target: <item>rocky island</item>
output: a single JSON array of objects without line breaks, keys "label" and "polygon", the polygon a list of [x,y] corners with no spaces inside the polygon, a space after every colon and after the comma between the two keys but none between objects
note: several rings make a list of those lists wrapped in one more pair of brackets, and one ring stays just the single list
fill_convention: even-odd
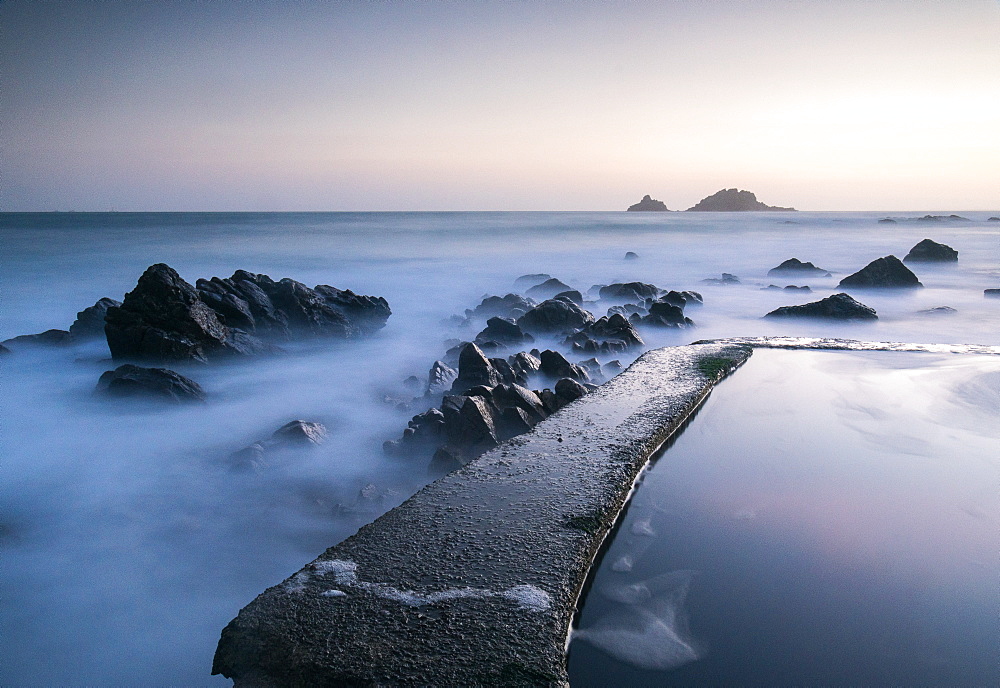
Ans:
[{"label": "rocky island", "polygon": [[665,204],[665,203],[659,200],[653,199],[647,193],[639,202],[628,207],[626,211],[660,211],[658,212],[669,211]]},{"label": "rocky island", "polygon": [[732,188],[721,190],[701,200],[687,211],[728,212],[767,211],[795,211],[795,208],[789,207],[770,206],[758,201],[753,192]]}]

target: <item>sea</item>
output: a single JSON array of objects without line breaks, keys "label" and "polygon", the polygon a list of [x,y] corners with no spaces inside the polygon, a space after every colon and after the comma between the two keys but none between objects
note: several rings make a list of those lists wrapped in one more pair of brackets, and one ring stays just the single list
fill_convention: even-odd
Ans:
[{"label": "sea", "polygon": [[[685,311],[696,325],[687,329],[640,329],[649,348],[722,337],[793,336],[924,343],[1000,345],[1000,299],[984,298],[984,289],[1000,287],[1000,222],[987,220],[999,212],[928,211],[915,212],[673,213],[578,212],[328,213],[0,213],[0,339],[69,327],[78,312],[104,296],[121,300],[149,264],[167,263],[189,282],[245,270],[387,298],[393,313],[384,329],[365,340],[300,342],[266,358],[172,366],[204,387],[208,402],[184,407],[112,402],[93,393],[100,374],[114,367],[101,340],[66,347],[12,346],[0,368],[0,685],[229,685],[209,672],[220,630],[251,600],[434,479],[426,461],[385,457],[381,443],[400,436],[410,417],[430,404],[405,379],[426,381],[428,369],[457,341],[471,340],[486,323],[457,319],[487,296],[510,293],[519,275],[547,273],[587,295],[594,286],[633,280],[702,293],[704,305]],[[998,460],[977,438],[1000,427],[1000,370],[989,356],[947,358],[935,354],[758,352],[747,367],[722,384],[693,423],[650,469],[626,517],[644,520],[646,561],[623,549],[634,524],[625,520],[594,573],[577,627],[640,633],[629,651],[582,636],[571,644],[570,665],[574,686],[730,682],[751,655],[761,683],[810,684],[777,632],[865,596],[859,552],[888,547],[923,551],[929,516],[921,500],[935,489],[937,473],[906,457],[931,443],[963,460],[987,496],[971,500],[958,488],[941,491],[936,533],[953,557],[980,571],[979,578],[944,568],[925,578],[953,592],[913,601],[899,585],[878,599],[880,625],[872,629],[853,617],[843,632],[802,634],[794,652],[825,664],[813,684],[845,680],[829,643],[850,644],[852,628],[868,628],[853,644],[900,655],[899,667],[920,651],[935,668],[954,661],[953,642],[893,641],[895,604],[919,603],[943,621],[928,632],[940,639],[967,624],[952,611],[968,599],[995,610],[997,587],[983,594],[982,575],[1000,580],[1000,561],[982,561],[982,544],[999,552]],[[884,255],[902,256],[925,237],[958,249],[958,263],[912,265],[923,289],[850,293],[879,313],[877,322],[852,323],[762,319],[771,310],[836,294],[838,280]],[[791,511],[767,512],[778,497],[733,498],[734,485],[763,485],[779,476],[803,471],[801,453],[767,448],[791,429],[824,452],[809,452],[812,478],[825,496],[802,516],[832,539],[846,513],[851,527],[819,561],[804,561],[810,533]],[[323,422],[330,434],[320,448],[288,454],[259,472],[234,473],[228,456],[294,419]],[[898,428],[927,420],[926,406],[958,389],[976,402],[962,413],[949,406],[950,429],[930,438],[882,442],[902,450],[878,470],[858,469],[865,437],[909,437]],[[663,614],[636,626],[632,593],[600,593],[623,583],[615,575],[660,597]],[[892,537],[865,537],[863,480],[886,506]],[[857,431],[808,431],[812,411],[831,403],[833,393]],[[768,524],[765,552],[753,560],[761,584],[745,591],[747,559],[712,554],[752,546]],[[792,257],[823,267],[830,277],[775,278],[767,270]],[[889,394],[877,375],[900,370],[919,380],[925,371],[938,371],[934,384],[900,384]],[[681,644],[681,661],[656,658],[664,625]],[[719,436],[730,445],[685,448],[688,438]],[[635,573],[602,569],[632,555]],[[970,550],[945,533],[969,528]],[[670,555],[675,542],[699,550],[689,557]],[[636,354],[597,357],[629,364]],[[991,675],[966,671],[955,684]],[[731,273],[739,283],[705,283]],[[810,287],[810,292],[773,289],[791,284]],[[718,523],[737,523],[739,538]],[[608,304],[587,304],[600,317]],[[909,489],[885,497],[899,481]]]}]

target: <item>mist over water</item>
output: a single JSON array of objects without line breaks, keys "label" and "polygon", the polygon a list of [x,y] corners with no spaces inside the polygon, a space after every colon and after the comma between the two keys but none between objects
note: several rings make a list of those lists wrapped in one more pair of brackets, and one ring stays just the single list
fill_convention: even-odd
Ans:
[{"label": "mist over water", "polygon": [[[698,327],[680,331],[639,329],[650,347],[716,337],[767,335],[835,336],[874,340],[1000,344],[1000,300],[983,299],[983,288],[1000,287],[1000,223],[985,223],[986,213],[968,213],[971,223],[878,225],[876,214],[818,213],[731,215],[588,213],[162,214],[0,214],[0,339],[69,326],[78,311],[106,296],[120,300],[150,263],[167,262],[189,282],[244,269],[388,298],[393,314],[384,330],[366,340],[297,343],[280,356],[207,366],[170,366],[205,387],[207,404],[175,407],[109,402],[91,395],[99,375],[112,367],[103,341],[66,348],[21,348],[1,358],[0,521],[2,528],[0,684],[123,684],[226,685],[208,673],[219,632],[244,604],[431,480],[424,462],[385,458],[380,443],[399,436],[413,412],[395,408],[407,376],[425,377],[449,338],[472,339],[485,323],[459,330],[441,321],[477,305],[484,295],[508,293],[519,274],[545,272],[586,293],[592,285],[635,280],[702,292],[706,305],[686,311]],[[926,288],[902,294],[851,293],[879,313],[880,321],[865,325],[760,320],[772,308],[816,300],[833,292],[838,280],[884,254],[902,255],[923,237],[949,244],[961,252],[958,265],[913,268]],[[280,454],[260,475],[233,473],[225,457],[296,418],[324,422],[331,434],[322,447]],[[967,407],[955,422],[971,424],[996,391],[996,376],[964,380],[957,395]],[[791,256],[833,271],[832,278],[776,280],[765,272]],[[813,294],[761,291],[770,284],[811,284]],[[740,286],[708,286],[699,282],[726,272],[740,276]],[[663,590],[665,609],[684,610],[680,586]],[[958,310],[951,316],[920,315],[917,311],[946,304]],[[378,499],[358,500],[359,489],[374,483]],[[639,253],[639,260],[623,261],[626,250]]]}]

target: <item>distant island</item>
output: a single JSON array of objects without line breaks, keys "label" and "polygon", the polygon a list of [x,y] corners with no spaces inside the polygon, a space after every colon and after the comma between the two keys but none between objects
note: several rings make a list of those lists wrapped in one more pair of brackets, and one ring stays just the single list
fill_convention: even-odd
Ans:
[{"label": "distant island", "polygon": [[760,211],[795,211],[795,208],[787,207],[770,206],[758,201],[754,193],[749,191],[733,188],[721,190],[703,199],[687,211],[731,212]]},{"label": "distant island", "polygon": [[626,211],[669,211],[664,202],[653,199],[647,194],[637,203],[628,207]]}]

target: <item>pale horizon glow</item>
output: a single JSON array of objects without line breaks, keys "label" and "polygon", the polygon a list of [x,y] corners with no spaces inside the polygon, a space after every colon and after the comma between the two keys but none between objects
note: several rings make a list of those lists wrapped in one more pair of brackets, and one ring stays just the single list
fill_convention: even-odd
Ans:
[{"label": "pale horizon glow", "polygon": [[0,211],[73,210],[621,210],[647,193],[681,211],[721,188],[748,188],[766,203],[808,210],[998,210],[1000,205],[1000,5],[996,0],[795,3],[789,0],[674,2],[437,2],[251,3],[39,2],[9,0],[0,4]]}]

